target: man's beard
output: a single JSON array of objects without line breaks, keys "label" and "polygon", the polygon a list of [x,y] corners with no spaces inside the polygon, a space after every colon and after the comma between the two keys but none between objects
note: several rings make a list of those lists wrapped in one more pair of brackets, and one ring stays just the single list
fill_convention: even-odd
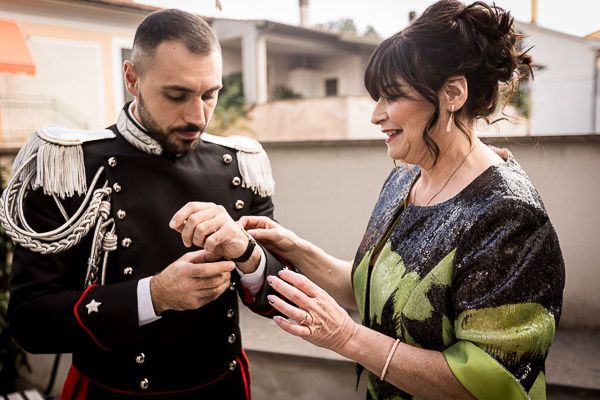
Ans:
[{"label": "man's beard", "polygon": [[189,152],[195,149],[200,139],[198,138],[192,140],[179,138],[173,134],[180,132],[203,132],[205,127],[201,127],[195,124],[188,124],[181,126],[171,128],[167,131],[160,128],[148,110],[141,94],[142,93],[138,93],[137,103],[137,107],[141,123],[146,130],[149,136],[158,142],[166,153],[173,154],[180,154]]}]

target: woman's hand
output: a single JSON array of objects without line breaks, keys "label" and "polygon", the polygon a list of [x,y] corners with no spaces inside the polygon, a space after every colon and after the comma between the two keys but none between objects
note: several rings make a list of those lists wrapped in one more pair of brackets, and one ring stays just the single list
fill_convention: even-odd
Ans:
[{"label": "woman's hand", "polygon": [[315,345],[338,352],[354,337],[360,326],[353,321],[345,310],[327,293],[304,276],[289,270],[281,270],[278,276],[268,276],[267,280],[274,289],[297,306],[292,305],[276,295],[269,295],[268,299],[274,308],[286,315],[289,319],[278,316],[273,318],[277,325],[290,334],[301,337]]},{"label": "woman's hand", "polygon": [[268,217],[260,216],[243,216],[238,222],[239,225],[269,250],[289,261],[294,262],[306,241],[302,239],[290,230],[285,228]]},{"label": "woman's hand", "polygon": [[357,307],[352,288],[351,272],[352,266],[350,262],[338,259],[328,254],[317,246],[298,236],[290,230],[285,228],[267,217],[257,216],[244,216],[237,222],[241,226],[268,250],[274,253],[287,261],[302,273],[302,278],[324,294],[333,296],[332,301],[350,307]]}]

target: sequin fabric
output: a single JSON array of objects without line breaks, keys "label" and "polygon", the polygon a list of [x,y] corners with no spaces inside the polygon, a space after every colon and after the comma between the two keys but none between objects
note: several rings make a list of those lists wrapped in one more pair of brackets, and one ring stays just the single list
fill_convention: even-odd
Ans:
[{"label": "sequin fabric", "polygon": [[[447,201],[426,207],[403,204],[412,184],[419,175],[417,167],[400,167],[392,172],[385,183],[356,256],[353,268],[353,284],[359,310],[366,326],[415,346],[434,350],[443,351],[459,341],[470,341],[507,369],[527,393],[544,369],[544,362],[560,316],[564,283],[564,264],[557,237],[538,194],[515,159],[510,155],[505,162],[488,168],[460,193]],[[369,373],[368,399],[411,399],[410,395]]]}]

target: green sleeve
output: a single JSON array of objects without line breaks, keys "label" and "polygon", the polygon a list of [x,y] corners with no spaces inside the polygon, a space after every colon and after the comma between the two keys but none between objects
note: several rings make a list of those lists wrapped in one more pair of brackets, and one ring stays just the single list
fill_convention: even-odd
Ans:
[{"label": "green sleeve", "polygon": [[544,372],[539,374],[529,393],[526,393],[523,387],[517,379],[498,362],[487,353],[474,344],[468,341],[460,341],[445,350],[443,354],[452,372],[465,388],[479,400],[546,400]]}]

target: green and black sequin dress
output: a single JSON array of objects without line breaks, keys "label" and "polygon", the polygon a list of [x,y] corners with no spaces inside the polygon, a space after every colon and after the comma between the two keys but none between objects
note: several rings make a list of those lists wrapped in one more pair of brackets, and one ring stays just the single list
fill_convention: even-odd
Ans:
[{"label": "green and black sequin dress", "polygon": [[[521,168],[511,155],[505,162],[488,168],[460,193],[448,201],[426,207],[402,204],[419,172],[418,168],[402,167],[392,172],[385,183],[356,256],[353,268],[353,286],[359,310],[366,326],[414,346],[442,352],[455,376],[477,399],[545,399],[544,363],[560,316],[564,283],[564,263],[556,234],[538,194]],[[369,373],[367,399],[410,399],[412,396]]]}]

